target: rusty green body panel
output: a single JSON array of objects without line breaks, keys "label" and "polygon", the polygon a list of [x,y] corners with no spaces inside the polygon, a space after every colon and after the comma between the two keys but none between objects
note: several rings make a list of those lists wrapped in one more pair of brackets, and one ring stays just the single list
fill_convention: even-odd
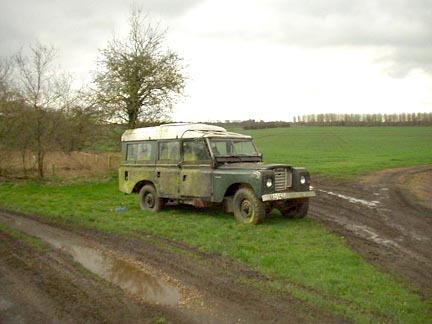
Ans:
[{"label": "rusty green body panel", "polygon": [[214,190],[214,180],[213,171],[210,167],[210,165],[185,165],[181,168],[180,175],[179,192],[182,197],[198,197],[204,200],[208,201],[212,201]]},{"label": "rusty green body panel", "polygon": [[255,192],[258,197],[260,197],[262,193],[262,182],[261,175],[253,170],[246,170],[227,168],[219,168],[214,171],[214,176],[215,182],[214,186],[215,190],[214,195],[214,202],[221,202],[224,198],[226,194],[231,195],[230,190],[228,189],[236,187],[240,185],[247,185],[251,187]]},{"label": "rusty green body panel", "polygon": [[237,169],[213,169],[208,165],[195,166],[187,165],[182,166],[172,165],[165,165],[161,166],[153,165],[122,165],[119,169],[119,187],[120,191],[127,193],[137,192],[140,184],[149,183],[153,184],[157,190],[160,196],[172,199],[189,198],[200,198],[205,201],[214,202],[222,202],[228,189],[234,185],[248,185],[253,188],[257,195],[262,195],[262,180],[260,175],[249,170],[240,171]]},{"label": "rusty green body panel", "polygon": [[156,165],[156,177],[154,183],[158,193],[160,197],[167,197],[175,199],[179,196],[178,188],[179,180],[178,181],[179,173],[179,168],[175,165],[170,165],[164,164],[166,165]]},{"label": "rusty green body panel", "polygon": [[136,185],[144,180],[155,184],[155,171],[154,166],[150,165],[122,165],[119,169],[119,187],[120,191],[124,192],[129,194],[135,191],[137,191],[133,189],[137,186]]}]

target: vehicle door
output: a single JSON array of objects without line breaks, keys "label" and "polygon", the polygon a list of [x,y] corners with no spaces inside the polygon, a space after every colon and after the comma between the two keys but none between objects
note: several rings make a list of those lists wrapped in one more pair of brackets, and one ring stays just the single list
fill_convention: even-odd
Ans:
[{"label": "vehicle door", "polygon": [[197,197],[211,200],[213,192],[211,160],[210,155],[206,145],[203,139],[193,139],[189,140],[183,140],[182,145],[182,161],[180,173],[180,179],[179,183],[180,195],[182,197]]},{"label": "vehicle door", "polygon": [[168,140],[166,141],[159,141],[158,146],[158,157],[156,169],[156,185],[158,193],[160,197],[171,198],[178,198],[180,164],[180,142],[177,140]]}]

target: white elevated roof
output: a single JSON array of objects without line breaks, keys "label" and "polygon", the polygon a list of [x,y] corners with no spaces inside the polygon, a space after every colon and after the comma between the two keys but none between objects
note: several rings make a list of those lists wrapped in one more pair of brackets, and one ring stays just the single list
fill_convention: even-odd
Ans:
[{"label": "white elevated roof", "polygon": [[249,136],[235,133],[227,132],[225,128],[211,125],[195,123],[174,123],[170,124],[165,124],[160,126],[140,128],[127,130],[122,134],[121,141],[136,141],[147,140],[170,139],[189,138],[212,137],[224,137],[247,138],[252,138]]}]

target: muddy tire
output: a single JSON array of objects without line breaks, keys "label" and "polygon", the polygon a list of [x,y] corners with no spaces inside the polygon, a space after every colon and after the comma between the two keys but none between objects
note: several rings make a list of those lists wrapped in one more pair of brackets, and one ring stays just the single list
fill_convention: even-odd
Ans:
[{"label": "muddy tire", "polygon": [[164,200],[160,198],[159,197],[154,186],[150,185],[144,185],[141,189],[139,193],[139,202],[141,209],[156,212],[160,211],[163,206],[164,202]]},{"label": "muddy tire", "polygon": [[236,219],[239,223],[246,224],[258,224],[263,222],[265,218],[265,208],[264,204],[255,194],[251,188],[245,187],[240,187],[235,194],[233,200],[233,205],[234,215]]},{"label": "muddy tire", "polygon": [[286,201],[286,202],[283,207],[279,208],[279,210],[284,218],[303,218],[307,215],[309,207],[309,198],[305,198],[303,199],[297,199],[293,201]]},{"label": "muddy tire", "polygon": [[269,205],[265,205],[265,211],[266,215],[270,214],[272,211],[273,210],[273,206]]}]

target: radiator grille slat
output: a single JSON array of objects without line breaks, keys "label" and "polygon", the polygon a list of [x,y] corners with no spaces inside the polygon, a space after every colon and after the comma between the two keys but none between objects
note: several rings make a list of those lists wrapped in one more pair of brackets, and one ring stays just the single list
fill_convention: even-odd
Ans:
[{"label": "radiator grille slat", "polygon": [[292,176],[291,172],[288,171],[288,169],[276,169],[274,170],[275,174],[275,190],[278,191],[284,191],[288,188],[292,186]]}]

